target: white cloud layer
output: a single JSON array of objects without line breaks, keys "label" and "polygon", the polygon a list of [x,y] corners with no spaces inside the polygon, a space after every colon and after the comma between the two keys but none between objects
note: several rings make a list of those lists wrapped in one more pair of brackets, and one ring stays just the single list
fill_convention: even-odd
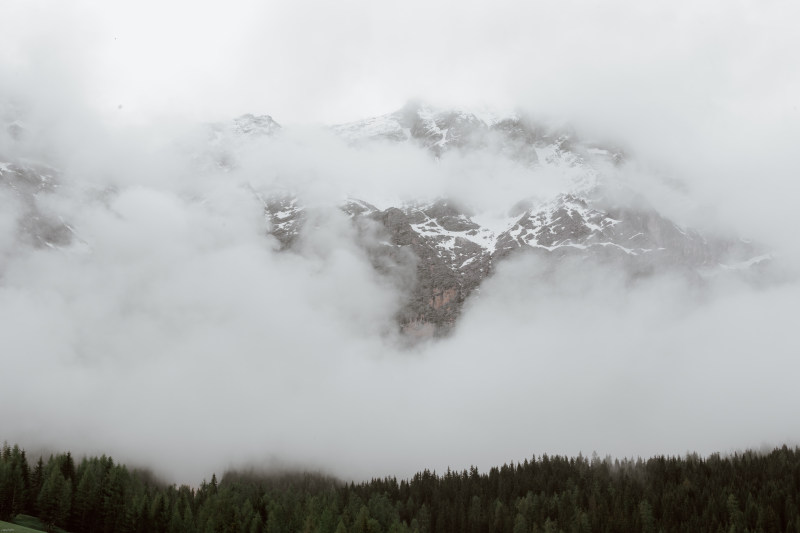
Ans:
[{"label": "white cloud layer", "polygon": [[[18,196],[0,187],[0,358],[6,379],[0,390],[0,437],[34,446],[113,454],[119,459],[153,466],[172,480],[196,482],[229,465],[272,462],[324,468],[346,477],[412,473],[421,468],[488,466],[541,453],[645,454],[721,451],[800,440],[792,421],[800,405],[796,392],[798,342],[793,327],[800,295],[797,282],[797,198],[800,75],[795,67],[798,9],[794,2],[689,2],[658,6],[617,2],[405,2],[390,7],[356,0],[345,2],[123,3],[8,1],[0,5],[0,104],[21,110],[29,133],[21,143],[0,131],[0,156],[48,160],[65,171],[57,193],[38,195],[39,208],[68,220],[77,236],[66,250],[35,249],[18,239],[17,223],[25,208]],[[676,278],[658,277],[631,285],[613,271],[569,265],[555,273],[532,257],[504,264],[469,304],[453,337],[409,351],[397,347],[392,321],[403,291],[375,273],[336,204],[348,194],[387,201],[448,194],[490,210],[505,207],[516,197],[553,193],[559,180],[530,174],[489,155],[445,158],[438,164],[409,147],[354,149],[306,122],[349,120],[391,111],[413,95],[448,105],[486,103],[502,109],[520,106],[540,117],[574,124],[581,133],[620,144],[634,160],[616,174],[678,221],[754,238],[775,250],[786,270],[782,283],[757,287],[724,277],[702,289]],[[259,142],[237,154],[239,166],[231,172],[199,172],[189,162],[193,122],[228,118],[244,112],[266,112],[287,125],[281,140]],[[316,231],[296,254],[277,252],[255,191],[295,189],[313,209]],[[682,179],[683,193],[663,184]]]}]

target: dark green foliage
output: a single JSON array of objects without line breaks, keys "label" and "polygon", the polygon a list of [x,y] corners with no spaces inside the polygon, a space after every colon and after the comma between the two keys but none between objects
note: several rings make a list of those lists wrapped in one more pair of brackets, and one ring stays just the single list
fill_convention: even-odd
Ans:
[{"label": "dark green foliage", "polygon": [[88,533],[280,532],[327,533],[509,533],[638,531],[647,532],[697,531],[748,532],[800,532],[800,449],[779,448],[768,454],[749,452],[722,458],[717,453],[703,460],[696,455],[618,461],[544,456],[479,473],[477,468],[441,475],[425,470],[409,480],[376,479],[360,484],[344,484],[324,475],[303,473],[268,475],[251,472],[227,472],[218,483],[216,475],[196,489],[161,484],[148,472],[130,471],[107,456],[85,458],[77,466],[69,453],[39,460],[31,472],[23,449],[5,444],[0,455],[0,519],[11,519],[19,513],[35,514],[49,531],[57,527]]},{"label": "dark green foliage", "polygon": [[56,525],[61,525],[66,523],[71,508],[72,492],[71,486],[64,476],[60,468],[49,468],[49,471],[43,484],[37,500],[39,517],[45,525],[47,531],[54,531]]},{"label": "dark green foliage", "polygon": [[0,455],[0,520],[7,520],[27,509],[30,489],[30,476],[29,469],[24,451],[17,446],[10,447],[7,443],[4,443]]}]

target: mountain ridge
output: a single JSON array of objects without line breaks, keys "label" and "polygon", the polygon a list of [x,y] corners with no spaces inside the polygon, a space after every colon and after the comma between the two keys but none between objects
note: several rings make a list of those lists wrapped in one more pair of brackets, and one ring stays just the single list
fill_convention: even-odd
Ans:
[{"label": "mountain ridge", "polygon": [[[493,219],[491,230],[485,221],[486,213],[476,213],[446,197],[396,204],[380,210],[366,198],[348,198],[338,207],[356,223],[364,218],[378,222],[385,240],[367,250],[375,267],[387,256],[402,256],[397,251],[406,250],[415,260],[416,282],[397,318],[402,331],[416,337],[444,336],[453,328],[467,298],[494,272],[496,264],[520,252],[534,253],[556,263],[568,256],[594,261],[611,262],[634,278],[668,270],[699,279],[713,271],[732,268],[730,264],[756,266],[768,258],[749,243],[711,236],[678,225],[648,206],[604,205],[600,173],[592,161],[619,165],[625,159],[623,153],[588,145],[562,132],[545,133],[517,115],[505,118],[496,116],[488,124],[469,112],[451,110],[438,113],[425,106],[406,107],[396,112],[331,128],[349,144],[388,143],[412,143],[439,159],[452,150],[473,150],[491,147],[488,136],[495,134],[506,141],[504,155],[529,167],[548,166],[567,167],[573,175],[564,192],[548,199],[523,198],[504,215]],[[272,225],[271,234],[277,238],[282,249],[290,249],[303,232],[304,210],[296,197],[290,195],[265,204],[265,214]],[[456,135],[447,135],[454,128]],[[523,138],[523,145],[514,144]]]},{"label": "mountain ridge", "polygon": [[[338,208],[356,225],[359,242],[376,271],[404,288],[407,297],[397,314],[398,328],[415,339],[446,335],[455,325],[465,302],[495,270],[499,263],[518,253],[533,253],[555,264],[569,256],[588,261],[611,262],[633,278],[669,271],[700,279],[714,271],[756,268],[768,258],[755,244],[703,234],[675,223],[645,203],[613,203],[606,198],[607,170],[625,163],[625,153],[583,141],[572,133],[544,128],[523,115],[481,115],[466,110],[438,110],[416,101],[393,113],[328,128],[348,145],[360,148],[375,143],[404,144],[427,153],[433,160],[485,151],[509,161],[531,174],[548,173],[559,175],[562,191],[545,197],[521,197],[504,212],[483,212],[446,196],[380,205],[368,197],[343,199]],[[69,222],[42,211],[37,196],[55,193],[58,187],[58,170],[46,166],[0,161],[0,183],[20,198],[23,208],[18,231],[35,246],[67,247],[75,234]],[[201,171],[217,168],[226,171],[236,167],[235,145],[255,139],[267,143],[281,136],[284,128],[268,115],[245,114],[228,123],[210,125],[207,152],[193,155]],[[275,238],[281,251],[291,252],[314,227],[308,224],[308,207],[295,191],[267,192],[253,190],[262,205],[268,234]],[[13,121],[15,135],[20,123]]]}]

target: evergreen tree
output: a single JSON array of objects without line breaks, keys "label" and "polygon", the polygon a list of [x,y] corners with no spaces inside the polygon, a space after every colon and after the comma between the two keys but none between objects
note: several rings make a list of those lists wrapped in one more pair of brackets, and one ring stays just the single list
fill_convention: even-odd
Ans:
[{"label": "evergreen tree", "polygon": [[37,514],[37,499],[44,481],[44,465],[43,458],[40,456],[31,474],[27,501],[26,506],[26,510],[28,514]]},{"label": "evergreen tree", "polygon": [[527,521],[525,517],[522,513],[517,513],[515,520],[513,529],[513,533],[528,533],[529,532]]},{"label": "evergreen tree", "polygon": [[4,443],[0,459],[0,519],[9,520],[24,510],[27,506],[29,500],[30,480],[30,474],[24,450],[20,449],[18,445],[11,447],[6,443]]},{"label": "evergreen tree", "polygon": [[39,518],[44,524],[48,532],[54,531],[55,526],[64,526],[66,518],[69,514],[71,502],[72,489],[64,477],[60,468],[52,468],[49,474],[43,484],[37,501],[39,512]]},{"label": "evergreen tree", "polygon": [[640,518],[642,526],[642,533],[656,533],[655,525],[655,521],[653,516],[652,509],[650,505],[646,499],[639,504],[639,508]]},{"label": "evergreen tree", "polygon": [[13,483],[11,471],[11,467],[1,455],[0,458],[0,520],[9,520],[12,518],[11,509],[11,505],[13,489]]},{"label": "evergreen tree", "polygon": [[174,506],[170,520],[167,528],[168,533],[182,533],[186,531],[184,522],[179,510],[178,506]]}]

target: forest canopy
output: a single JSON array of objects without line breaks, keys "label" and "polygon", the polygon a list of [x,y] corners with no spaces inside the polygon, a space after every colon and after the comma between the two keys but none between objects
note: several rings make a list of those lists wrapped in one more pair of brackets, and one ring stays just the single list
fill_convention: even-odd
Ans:
[{"label": "forest canopy", "polygon": [[767,453],[749,451],[727,455],[671,457],[657,456],[646,460],[550,456],[545,455],[479,472],[477,468],[439,473],[425,470],[404,481],[391,477],[350,484],[316,473],[261,474],[253,472],[226,472],[219,481],[215,475],[196,488],[162,483],[150,472],[130,469],[107,456],[75,459],[69,451],[30,463],[24,449],[4,443],[0,457],[0,520],[11,520],[20,515],[36,515],[47,530],[62,529],[89,533],[134,532],[275,532],[302,531],[324,533],[438,533],[640,531],[800,532],[800,449],[784,446]]}]

